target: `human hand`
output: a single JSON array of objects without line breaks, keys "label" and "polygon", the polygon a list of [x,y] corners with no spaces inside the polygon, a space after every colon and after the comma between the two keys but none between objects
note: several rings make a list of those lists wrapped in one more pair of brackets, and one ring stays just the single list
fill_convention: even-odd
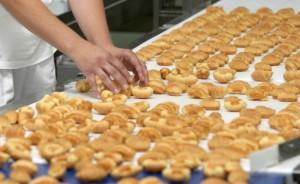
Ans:
[{"label": "human hand", "polygon": [[134,81],[131,82],[140,82],[140,84],[144,85],[148,83],[149,82],[148,73],[147,69],[145,64],[137,58],[137,57],[131,50],[119,48],[113,46],[105,47],[105,49],[115,57],[119,59],[120,63],[121,61],[125,67],[126,67],[127,71],[131,71],[134,75]]},{"label": "human hand", "polygon": [[[77,48],[72,51],[70,56],[75,62],[81,71],[87,78],[91,86],[91,91],[94,95],[99,96],[97,89],[96,81],[95,77],[98,76],[106,87],[110,90],[117,94],[121,89],[125,90],[128,88],[128,84],[131,83],[132,79],[128,71],[128,68],[123,61],[116,57],[112,54],[101,47],[92,44],[87,42],[85,42],[75,47]],[[117,84],[114,82],[116,80]]]}]

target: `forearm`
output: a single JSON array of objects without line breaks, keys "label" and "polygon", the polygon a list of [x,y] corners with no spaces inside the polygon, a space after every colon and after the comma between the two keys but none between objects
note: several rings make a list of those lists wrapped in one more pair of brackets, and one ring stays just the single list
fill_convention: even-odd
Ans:
[{"label": "forearm", "polygon": [[0,0],[0,2],[15,18],[32,32],[44,40],[48,42],[69,56],[72,55],[75,46],[79,45],[84,43],[84,40],[81,38],[74,32],[66,26],[50,12],[44,4],[39,0]]},{"label": "forearm", "polygon": [[110,38],[109,30],[107,24],[105,12],[103,2],[103,0],[69,0],[71,8],[83,32],[89,41],[97,45],[104,46],[102,47],[112,46],[112,42]]}]

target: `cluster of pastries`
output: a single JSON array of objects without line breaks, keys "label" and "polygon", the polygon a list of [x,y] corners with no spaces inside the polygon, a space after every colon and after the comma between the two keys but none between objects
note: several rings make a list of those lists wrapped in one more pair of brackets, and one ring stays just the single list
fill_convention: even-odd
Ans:
[{"label": "cluster of pastries", "polygon": [[[59,183],[69,169],[75,170],[77,179],[86,182],[99,182],[109,175],[117,179],[119,184],[159,184],[164,182],[154,176],[138,180],[134,177],[144,170],[153,173],[161,173],[165,180],[177,182],[188,181],[194,170],[202,169],[205,176],[204,184],[248,183],[249,174],[242,169],[240,161],[256,151],[300,136],[300,121],[298,96],[300,92],[300,55],[297,51],[300,46],[300,16],[291,7],[274,12],[267,8],[261,8],[252,14],[247,8],[239,7],[227,13],[220,7],[208,7],[206,13],[191,20],[169,33],[162,36],[136,53],[144,63],[154,59],[158,65],[162,66],[160,70],[149,70],[150,81],[147,87],[134,85],[117,95],[106,89],[96,75],[97,88],[100,93],[100,100],[93,102],[77,97],[71,98],[62,93],[47,95],[32,107],[23,107],[15,111],[8,112],[0,116],[0,132],[5,138],[5,143],[0,148],[0,161],[1,167],[13,160],[9,177],[0,172],[0,181],[7,182],[41,184],[47,183],[52,184]],[[171,96],[180,96],[185,93],[191,98],[200,100],[199,104],[189,104],[182,107],[174,102],[162,102],[152,108],[148,100],[128,104],[128,98],[149,99],[156,97],[152,94],[167,94]],[[247,96],[247,100],[264,101],[274,99],[284,102],[290,102],[287,107],[277,112],[270,107],[260,106],[249,108],[246,101],[240,95]],[[35,178],[38,168],[32,161],[32,152],[36,152],[49,163],[48,175]],[[272,83],[273,67],[284,64],[286,71],[283,75],[286,82],[281,84]],[[242,80],[235,80],[238,72],[248,71],[253,64],[254,69],[250,77],[259,83],[251,84]],[[86,80],[78,80],[75,89],[80,92],[88,92],[91,88]],[[225,122],[220,112],[223,106],[226,111],[240,114],[229,122]],[[261,121],[266,121],[276,132],[271,132],[260,130]],[[200,141],[208,141],[208,149],[200,146]],[[259,62],[254,62],[260,57]],[[169,66],[175,66],[172,70]],[[205,79],[214,80],[209,82]]]},{"label": "cluster of pastries", "polygon": [[[5,165],[9,160],[13,162],[8,181],[13,181],[21,183],[58,183],[69,169],[75,169],[77,179],[88,182],[100,181],[109,175],[119,180],[119,183],[133,182],[142,183],[159,183],[163,182],[154,178],[148,178],[138,181],[132,178],[137,175],[143,170],[154,173],[161,173],[166,180],[173,181],[188,181],[193,170],[202,168],[206,177],[205,182],[219,180],[233,183],[238,181],[246,184],[250,176],[242,168],[240,164],[241,159],[258,150],[300,136],[298,118],[298,113],[300,106],[298,102],[292,102],[284,109],[277,113],[271,108],[263,106],[258,106],[254,108],[248,108],[243,100],[233,96],[225,97],[225,107],[228,111],[239,112],[240,116],[227,123],[219,112],[210,112],[209,105],[198,104],[189,104],[182,107],[174,102],[163,102],[151,108],[148,101],[143,101],[127,104],[126,100],[113,102],[113,94],[106,93],[101,95],[104,101],[91,102],[77,97],[71,98],[62,93],[56,93],[46,96],[33,107],[23,107],[15,111],[8,112],[0,116],[1,133],[5,136],[6,142],[0,149],[0,155],[1,165]],[[33,163],[31,155],[33,148],[37,150],[40,156],[49,163],[48,176],[43,177],[32,180],[37,170],[37,165]],[[263,119],[268,119],[270,126],[279,132],[275,133],[263,131],[258,129]],[[202,140],[208,140],[209,151],[199,145]],[[95,112],[105,112],[103,118],[95,117]],[[209,133],[213,133],[213,137],[208,139]],[[6,180],[3,174],[2,180]],[[133,162],[136,158],[138,162]]]}]

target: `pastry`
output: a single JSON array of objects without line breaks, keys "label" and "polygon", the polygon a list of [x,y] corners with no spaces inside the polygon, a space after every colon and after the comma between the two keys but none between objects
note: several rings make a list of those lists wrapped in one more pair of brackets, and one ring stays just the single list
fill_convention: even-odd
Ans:
[{"label": "pastry", "polygon": [[153,93],[153,89],[150,87],[145,87],[135,86],[131,88],[132,93],[134,97],[142,99],[147,99],[151,97]]},{"label": "pastry", "polygon": [[240,72],[248,70],[249,66],[250,65],[245,62],[241,60],[233,60],[233,61],[229,63],[229,67],[234,70]]},{"label": "pastry", "polygon": [[166,168],[167,164],[167,160],[165,154],[155,151],[150,151],[152,152],[147,152],[138,159],[138,163],[146,170],[150,172],[159,172]]},{"label": "pastry", "polygon": [[188,95],[192,98],[197,98],[204,99],[209,97],[210,96],[209,94],[209,90],[208,86],[201,84],[195,84],[191,86],[187,91]]},{"label": "pastry", "polygon": [[192,115],[200,116],[204,115],[205,111],[205,109],[199,105],[193,104],[188,104],[190,105],[185,105],[183,108],[182,112],[183,114]]},{"label": "pastry", "polygon": [[154,176],[148,176],[150,177],[146,177],[144,178],[139,181],[139,184],[163,184],[163,181],[162,181],[158,178]]},{"label": "pastry", "polygon": [[204,179],[201,184],[226,184],[228,183],[224,180],[219,178],[210,177],[205,179]]},{"label": "pastry", "polygon": [[30,144],[26,139],[18,138],[12,138],[8,140],[7,140],[5,144],[6,149],[8,154],[14,159],[19,160],[19,159],[23,159],[27,160],[31,158],[31,149]]},{"label": "pastry", "polygon": [[180,96],[183,92],[183,91],[179,85],[178,86],[176,82],[174,82],[169,84],[168,85],[166,88],[166,93],[171,96]]},{"label": "pastry", "polygon": [[235,46],[233,45],[227,44],[222,45],[220,48],[219,46],[219,51],[227,55],[231,55],[236,53],[237,50]]},{"label": "pastry", "polygon": [[285,72],[284,75],[284,79],[287,81],[295,80],[296,79],[300,79],[300,70],[292,71],[294,70],[289,70]]},{"label": "pastry", "polygon": [[235,40],[234,39],[233,45],[237,47],[242,48],[248,47],[251,43],[252,42],[248,39],[244,37],[240,37],[242,38],[239,38]]},{"label": "pastry", "polygon": [[100,166],[102,165],[101,162],[101,161],[106,160],[108,160],[106,159],[114,161],[114,163],[118,164],[122,162],[123,160],[123,158],[121,154],[112,152],[99,152],[95,154],[94,157],[96,160],[96,161],[100,162]]},{"label": "pastry", "polygon": [[157,64],[163,66],[168,66],[173,65],[174,59],[174,58],[162,55],[157,58],[156,59]]},{"label": "pastry", "polygon": [[190,170],[186,168],[182,168],[178,167],[179,168],[171,167],[169,168],[164,169],[162,173],[165,178],[171,181],[178,182],[187,181],[189,180],[191,175],[191,171]]},{"label": "pastry", "polygon": [[242,100],[235,96],[229,96],[231,97],[226,97],[224,100],[224,106],[228,111],[235,112],[239,111],[244,108],[246,107],[246,102],[245,102]]},{"label": "pastry", "polygon": [[260,113],[262,118],[269,118],[274,115],[276,111],[274,109],[264,106],[256,106],[255,109],[256,110]]},{"label": "pastry", "polygon": [[269,81],[271,78],[273,74],[273,72],[271,71],[259,70],[255,70],[251,75],[254,80],[257,81]]},{"label": "pastry", "polygon": [[113,172],[112,170],[111,175],[115,178],[121,178],[134,176],[139,173],[142,169],[141,167],[137,165],[124,164],[122,165],[121,165],[113,169]]},{"label": "pastry", "polygon": [[289,92],[281,92],[277,94],[277,98],[279,101],[286,102],[293,102],[297,101],[298,97],[295,93]]},{"label": "pastry", "polygon": [[201,107],[205,108],[207,110],[219,110],[220,108],[220,101],[210,98],[206,98],[208,99],[202,99],[201,102]]},{"label": "pastry", "polygon": [[111,112],[113,111],[111,110],[117,106],[114,103],[110,102],[97,102],[93,104],[93,109],[95,109],[98,114],[105,115]]},{"label": "pastry", "polygon": [[259,100],[264,100],[268,97],[268,93],[263,89],[261,88],[256,87],[249,89],[247,92],[247,96],[252,100],[261,101]]},{"label": "pastry", "polygon": [[151,143],[149,138],[147,138],[140,136],[130,135],[132,136],[130,136],[126,139],[125,144],[134,149],[137,151],[144,151],[148,150],[149,146],[150,148],[150,143]]},{"label": "pastry", "polygon": [[130,104],[130,106],[134,107],[136,109],[141,112],[146,112],[150,107],[150,105],[148,101],[141,101],[139,102],[138,102]]},{"label": "pastry", "polygon": [[76,178],[82,181],[89,182],[94,182],[99,181],[105,178],[106,177],[108,173],[103,169],[95,164],[90,163],[86,163],[78,170],[77,170],[76,174]]},{"label": "pastry", "polygon": [[123,160],[127,160],[126,161],[130,160],[134,157],[135,153],[135,150],[134,150],[128,146],[120,144],[121,145],[116,145],[110,148],[109,151],[109,152],[118,153],[122,155]]},{"label": "pastry", "polygon": [[198,79],[208,79],[210,72],[208,67],[198,67],[196,70],[196,75]]},{"label": "pastry", "polygon": [[90,86],[87,80],[83,79],[76,81],[75,87],[78,92],[84,93],[89,91],[90,90]]},{"label": "pastry", "polygon": [[53,164],[52,162],[48,170],[48,175],[54,178],[57,178],[58,179],[63,177],[65,173],[67,168],[66,167],[64,163],[62,162],[54,162]]},{"label": "pastry", "polygon": [[249,177],[250,177],[248,173],[242,170],[237,170],[230,172],[228,176],[228,182],[233,183],[242,181],[247,183],[249,179]]},{"label": "pastry", "polygon": [[208,177],[213,177],[224,178],[226,173],[225,174],[225,170],[222,164],[216,163],[213,162],[215,161],[208,161],[203,163],[203,167],[204,175]]},{"label": "pastry", "polygon": [[210,97],[216,99],[223,98],[226,94],[227,92],[225,87],[221,86],[218,86],[214,85],[209,87],[209,91]]},{"label": "pastry", "polygon": [[192,169],[197,168],[200,164],[200,159],[193,155],[191,155],[185,152],[178,153],[175,157],[170,160],[172,168],[173,167],[183,167]]},{"label": "pastry", "polygon": [[226,83],[232,80],[233,80],[235,73],[235,71],[231,69],[225,68],[219,68],[215,71],[214,71],[213,75],[215,79],[216,80],[221,83]]},{"label": "pastry", "polygon": [[129,178],[123,178],[118,181],[117,184],[139,184],[139,182],[136,178],[132,177],[127,177]]},{"label": "pastry", "polygon": [[171,71],[171,70],[167,68],[164,68],[160,69],[161,78],[165,80],[167,76]]},{"label": "pastry", "polygon": [[269,55],[264,56],[261,61],[261,63],[267,64],[273,66],[279,65],[282,61],[282,59],[278,57],[274,56],[276,55],[269,54]]},{"label": "pastry", "polygon": [[278,144],[285,142],[285,140],[282,136],[274,134],[269,134],[271,135],[262,136],[264,137],[260,138],[259,142],[259,146],[262,148],[265,148],[273,145]]},{"label": "pastry", "polygon": [[181,74],[175,75],[171,73],[168,75],[167,75],[166,79],[170,82],[178,82],[183,83],[189,86],[190,86],[196,83],[197,81],[197,77],[192,74]]},{"label": "pastry", "polygon": [[227,88],[227,92],[230,94],[246,94],[248,90],[251,86],[246,82],[241,80],[236,80],[228,84]]},{"label": "pastry", "polygon": [[254,66],[256,71],[257,70],[270,71],[272,71],[272,67],[268,64],[260,62],[258,64],[257,62]]},{"label": "pastry", "polygon": [[181,74],[186,73],[193,73],[193,63],[189,63],[191,62],[184,60],[180,60],[175,62],[175,67],[177,71]]}]

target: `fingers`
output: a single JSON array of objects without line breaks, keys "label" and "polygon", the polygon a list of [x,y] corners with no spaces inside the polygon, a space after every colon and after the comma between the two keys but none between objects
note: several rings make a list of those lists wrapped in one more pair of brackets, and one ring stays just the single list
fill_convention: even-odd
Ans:
[{"label": "fingers", "polygon": [[108,64],[103,66],[104,71],[108,74],[121,86],[123,90],[126,90],[128,87],[128,83],[125,77],[115,68],[111,65]]},{"label": "fingers", "polygon": [[127,81],[127,83],[131,83],[132,81],[130,80],[132,80],[128,71],[122,62],[121,63],[118,59],[114,58],[111,62],[110,60],[110,64],[120,71],[123,76],[124,76]]},{"label": "fingers", "polygon": [[120,90],[117,87],[113,82],[109,76],[108,76],[106,72],[104,72],[101,68],[97,68],[99,69],[96,69],[96,73],[101,79],[105,86],[110,90],[115,93],[119,93]]},{"label": "fingers", "polygon": [[148,83],[148,73],[146,68],[144,64],[140,61],[138,59],[135,55],[135,54],[130,51],[125,51],[125,53],[129,62],[131,63],[134,69],[137,73],[141,82],[144,83]]},{"label": "fingers", "polygon": [[86,76],[90,86],[91,86],[91,90],[90,91],[92,95],[98,98],[99,96],[99,92],[98,92],[96,83],[95,76],[92,74],[87,74]]}]

